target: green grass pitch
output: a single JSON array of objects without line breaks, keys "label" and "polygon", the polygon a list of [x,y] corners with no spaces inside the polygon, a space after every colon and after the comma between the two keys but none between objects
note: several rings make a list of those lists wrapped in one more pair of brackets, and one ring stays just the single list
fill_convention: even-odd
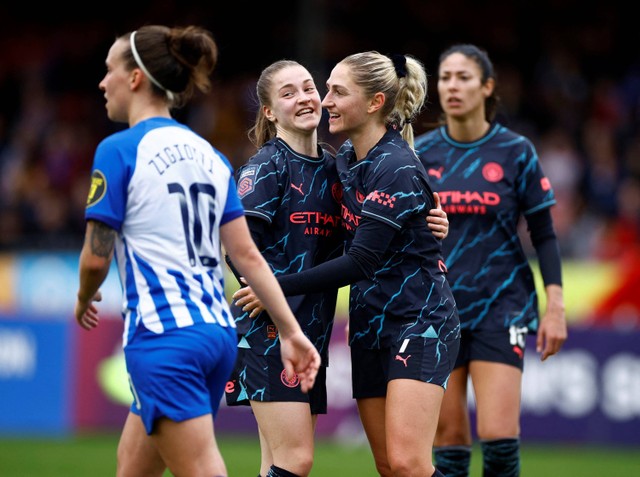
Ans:
[{"label": "green grass pitch", "polygon": [[[0,477],[111,477],[115,475],[115,456],[118,436],[114,434],[84,435],[71,438],[57,439],[24,439],[0,437]],[[524,442],[522,448],[522,477],[600,477],[604,475],[611,477],[640,476],[640,448],[608,448],[562,445],[535,445]],[[369,448],[361,443],[351,445],[347,443],[320,439],[317,444],[315,463],[310,477],[367,477],[376,475]],[[259,449],[257,437],[222,434],[217,437],[226,461],[230,477],[254,477],[258,474],[259,458]],[[471,476],[481,477],[481,464],[478,449],[474,448]],[[170,477],[170,473],[166,471],[165,476]]]}]

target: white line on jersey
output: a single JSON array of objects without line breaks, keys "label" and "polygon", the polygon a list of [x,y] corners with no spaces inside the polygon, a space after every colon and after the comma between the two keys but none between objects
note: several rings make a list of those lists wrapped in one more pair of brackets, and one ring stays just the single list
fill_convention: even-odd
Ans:
[{"label": "white line on jersey", "polygon": [[399,351],[399,353],[403,353],[406,349],[409,343],[410,339],[406,338],[408,339],[405,339]]}]

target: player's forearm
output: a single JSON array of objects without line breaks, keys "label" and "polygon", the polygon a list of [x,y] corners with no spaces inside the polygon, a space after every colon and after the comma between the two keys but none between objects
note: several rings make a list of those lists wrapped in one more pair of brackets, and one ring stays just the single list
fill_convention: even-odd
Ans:
[{"label": "player's forearm", "polygon": [[558,314],[564,316],[565,311],[565,307],[563,295],[563,291],[562,286],[555,284],[550,284],[545,287],[547,302],[546,307],[547,313],[551,313]]},{"label": "player's forearm", "polygon": [[79,273],[79,287],[77,295],[79,301],[86,303],[89,302],[98,290],[106,278],[110,268],[110,260],[94,256],[84,248],[80,256]]},{"label": "player's forearm", "polygon": [[269,314],[283,337],[287,337],[302,331],[285,298],[281,288],[271,270],[252,239],[245,219],[242,217],[225,224],[220,230],[222,242],[230,258],[240,275],[244,278]]},{"label": "player's forearm", "polygon": [[105,224],[94,220],[89,220],[87,224],[85,235],[85,239],[79,261],[79,288],[77,296],[80,301],[86,303],[90,301],[106,278],[109,271],[113,255],[116,235],[116,231]]},{"label": "player's forearm", "polygon": [[243,276],[263,305],[278,328],[279,332],[284,338],[301,331],[300,327],[287,302],[277,281],[266,262],[256,249],[257,257],[249,257],[245,256],[237,265]]}]

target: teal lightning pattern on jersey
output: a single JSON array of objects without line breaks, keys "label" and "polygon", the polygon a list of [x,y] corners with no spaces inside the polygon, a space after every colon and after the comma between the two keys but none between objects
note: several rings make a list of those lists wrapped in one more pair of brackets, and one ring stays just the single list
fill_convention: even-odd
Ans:
[{"label": "teal lightning pattern on jersey", "polygon": [[[341,186],[336,171],[335,160],[329,153],[318,147],[319,157],[306,156],[293,151],[281,138],[274,138],[263,145],[257,153],[237,171],[238,190],[247,216],[252,216],[270,223],[265,235],[261,240],[261,252],[276,276],[296,273],[313,267],[341,254],[344,242],[340,225]],[[306,335],[315,344],[326,365],[329,342],[336,307],[337,289],[326,292],[287,297],[288,302]],[[279,351],[276,327],[266,312],[253,319],[236,307],[232,307],[239,332],[245,340],[241,345],[261,354]]]},{"label": "teal lightning pattern on jersey", "polygon": [[518,222],[520,217],[552,206],[556,202],[550,182],[543,174],[534,145],[527,139],[496,122],[483,138],[471,143],[456,142],[448,134],[444,126],[417,137],[414,146],[428,173],[430,183],[439,194],[450,225],[448,237],[443,241],[443,250],[449,272],[448,276],[458,307],[462,328],[493,330],[525,326],[535,332],[538,321],[538,304],[532,272],[518,236]]},{"label": "teal lightning pattern on jersey", "polygon": [[434,201],[424,168],[413,151],[396,130],[390,129],[365,158],[357,160],[350,140],[341,147],[336,157],[338,171],[343,187],[343,201],[342,218],[349,248],[362,217],[383,222],[398,230],[374,275],[350,286],[350,343],[373,349],[389,346],[391,342],[418,337],[448,341],[459,338],[459,322],[455,302],[447,281],[440,242],[427,226],[426,217]]}]

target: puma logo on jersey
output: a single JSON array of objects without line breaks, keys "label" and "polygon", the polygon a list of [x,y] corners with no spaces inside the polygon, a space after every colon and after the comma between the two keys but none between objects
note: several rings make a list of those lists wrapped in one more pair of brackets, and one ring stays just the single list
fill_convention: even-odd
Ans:
[{"label": "puma logo on jersey", "polygon": [[442,174],[444,170],[444,167],[442,166],[437,169],[431,168],[428,169],[428,174],[437,178],[438,179],[442,179]]},{"label": "puma logo on jersey", "polygon": [[448,270],[444,261],[440,259],[438,261],[438,267],[440,271],[444,273],[448,273]]},{"label": "puma logo on jersey", "polygon": [[405,358],[403,358],[399,355],[396,355],[395,358],[395,360],[403,362],[404,366],[407,367],[407,362],[411,355],[409,355]]},{"label": "puma logo on jersey", "polygon": [[299,192],[300,194],[304,196],[305,195],[302,189],[302,184],[301,182],[300,186],[296,186],[295,184],[291,183],[291,188]]}]

